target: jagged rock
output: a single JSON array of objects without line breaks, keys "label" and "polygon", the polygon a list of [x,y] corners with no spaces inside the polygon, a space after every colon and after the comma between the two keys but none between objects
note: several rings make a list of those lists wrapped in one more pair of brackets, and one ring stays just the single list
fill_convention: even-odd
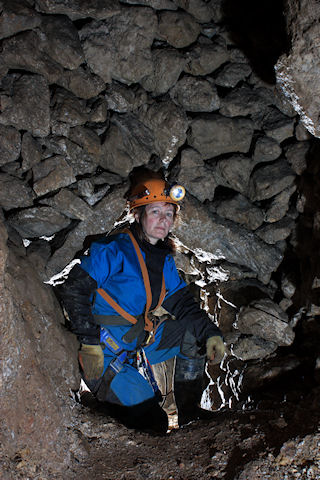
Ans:
[{"label": "jagged rock", "polygon": [[198,150],[204,159],[208,159],[226,153],[237,152],[241,152],[245,153],[249,151],[253,133],[253,123],[248,119],[239,118],[233,119],[224,117],[217,114],[208,114],[206,115],[200,115],[190,122],[190,131],[188,134],[188,144]]},{"label": "jagged rock", "polygon": [[189,148],[182,151],[181,155],[180,170],[177,180],[180,183],[185,187],[188,192],[197,198],[202,202],[207,199],[212,200],[214,196],[215,189],[217,185],[216,181],[212,173],[205,165],[200,154],[193,149]]},{"label": "jagged rock", "polygon": [[241,81],[246,79],[252,72],[251,68],[248,64],[242,63],[230,63],[225,66],[219,73],[215,79],[215,83],[220,86],[225,87],[233,88]]},{"label": "jagged rock", "polygon": [[292,344],[295,336],[293,331],[288,322],[289,320],[287,314],[274,302],[271,299],[265,298],[264,299],[252,301],[248,306],[241,308],[236,323],[238,328],[242,334],[247,334],[256,336],[270,342],[273,342],[280,346],[287,346]]},{"label": "jagged rock", "polygon": [[277,140],[276,139],[265,136],[258,138],[256,143],[253,155],[253,158],[256,163],[269,162],[274,160],[278,158],[281,154],[282,150]]},{"label": "jagged rock", "polygon": [[51,122],[62,122],[67,124],[71,126],[82,125],[87,122],[89,117],[85,101],[79,99],[74,95],[70,92],[61,88],[58,88],[55,93],[52,99],[51,103],[52,105]]},{"label": "jagged rock", "polygon": [[268,164],[256,169],[250,179],[249,196],[252,201],[258,201],[267,199],[272,197],[291,186],[295,179],[295,174],[285,159],[280,159],[270,165]]},{"label": "jagged rock", "polygon": [[20,134],[16,129],[12,127],[7,127],[0,124],[0,167],[19,158],[20,154],[21,146],[21,138]]},{"label": "jagged rock", "polygon": [[125,115],[116,114],[112,117],[110,127],[106,133],[105,140],[102,146],[102,154],[100,163],[102,167],[114,173],[117,173],[123,177],[127,176],[135,166],[147,164],[154,150],[154,141],[152,133],[150,129],[138,119],[136,115],[129,113]]},{"label": "jagged rock", "polygon": [[128,87],[124,85],[117,83],[113,82],[112,84],[107,86],[105,96],[106,102],[109,109],[119,113],[124,113],[134,111],[147,102],[147,94],[142,88],[138,86]]},{"label": "jagged rock", "polygon": [[8,220],[9,224],[20,234],[22,238],[31,238],[44,236],[48,237],[67,227],[71,221],[61,214],[60,214],[50,207],[36,207],[23,210],[10,216]]},{"label": "jagged rock", "polygon": [[177,6],[174,1],[168,0],[121,0],[122,4],[123,3],[148,6],[158,10],[177,10]]},{"label": "jagged rock", "polygon": [[246,157],[242,155],[235,155],[229,158],[217,161],[212,167],[213,174],[218,184],[232,189],[243,194],[243,195],[248,196],[249,182],[251,173],[255,167],[255,163],[250,157]]},{"label": "jagged rock", "polygon": [[271,203],[266,210],[265,215],[265,221],[270,223],[280,221],[285,215],[289,209],[289,202],[291,197],[296,190],[297,189],[296,185],[292,185],[292,186],[284,190],[277,195],[273,198]]},{"label": "jagged rock", "polygon": [[151,52],[150,48],[153,42],[155,36],[157,24],[157,19],[153,10],[146,7],[132,7],[129,9],[124,9],[122,13],[102,22],[92,22],[85,26],[80,32],[80,37],[84,51],[86,60],[92,71],[102,78],[107,83],[111,83],[112,79],[128,84],[137,83],[145,76],[152,73],[153,67]]},{"label": "jagged rock", "polygon": [[36,75],[22,75],[13,83],[13,93],[11,97],[1,98],[2,109],[0,116],[0,123],[4,125],[17,127],[15,128],[25,130],[36,136],[43,137],[49,134],[50,111],[49,113],[50,96],[48,84],[44,77]]},{"label": "jagged rock", "polygon": [[40,468],[44,476],[52,477],[52,471],[64,477],[73,455],[85,459],[85,452],[74,429],[77,422],[77,407],[70,393],[71,389],[76,389],[79,383],[79,377],[77,361],[77,340],[62,327],[64,320],[58,303],[50,287],[44,285],[33,264],[16,248],[11,247],[9,252],[7,244],[7,234],[2,223],[0,229],[0,248],[1,252],[0,267],[1,300],[0,337],[1,360],[0,373],[0,413],[2,420],[1,442],[2,458],[18,459],[8,472],[0,469],[4,477],[10,479],[21,475],[26,478],[32,478]]},{"label": "jagged rock", "polygon": [[43,158],[48,158],[54,155],[61,155],[65,157],[68,162],[72,167],[75,176],[81,175],[95,171],[100,161],[100,157],[91,154],[79,145],[69,140],[68,138],[56,136],[50,136],[42,140],[41,144],[44,150]]},{"label": "jagged rock", "polygon": [[101,92],[105,89],[105,84],[103,80],[98,76],[93,73],[85,66],[80,66],[79,68],[72,70],[68,70],[64,71],[60,77],[56,81],[57,84],[65,89],[70,91],[76,96],[85,99],[89,99],[97,96]]},{"label": "jagged rock", "polygon": [[215,71],[222,65],[229,60],[229,53],[225,42],[221,37],[212,43],[203,45],[197,45],[191,48],[186,54],[186,65],[184,69],[185,72],[195,76],[200,76],[207,75]]},{"label": "jagged rock", "polygon": [[2,0],[2,11],[0,19],[0,39],[13,36],[19,32],[27,30],[31,30],[39,26],[41,22],[41,16],[31,8],[29,3],[27,1],[19,0]]},{"label": "jagged rock", "polygon": [[40,146],[37,142],[32,136],[29,132],[23,133],[21,148],[21,154],[22,158],[21,171],[23,172],[27,171],[35,165],[41,161],[42,155],[42,151]]},{"label": "jagged rock", "polygon": [[104,19],[119,13],[121,9],[120,3],[116,0],[90,0],[90,2],[87,0],[64,0],[61,2],[53,2],[50,0],[36,0],[35,3],[37,10],[49,14],[59,14],[68,15],[72,20],[76,20],[86,18]]},{"label": "jagged rock", "polygon": [[148,76],[141,78],[141,85],[148,91],[152,92],[152,94],[156,96],[166,93],[177,81],[186,64],[186,60],[185,56],[175,49],[171,48],[164,49],[156,49],[152,51],[153,70]]},{"label": "jagged rock", "polygon": [[229,117],[242,116],[246,116],[263,111],[268,104],[264,98],[259,95],[259,92],[252,89],[247,86],[242,86],[238,88],[231,91],[221,102],[220,114]]},{"label": "jagged rock", "polygon": [[[95,100],[91,105],[91,110],[89,116],[89,121],[92,123],[97,123],[101,125],[96,128],[97,134],[104,133],[109,125],[109,113],[107,103],[105,99],[100,97]],[[93,130],[96,126],[92,126]]]},{"label": "jagged rock", "polygon": [[69,190],[64,188],[63,188],[53,197],[43,200],[43,203],[48,205],[54,208],[67,217],[72,219],[85,220],[89,218],[93,213],[91,208],[80,198]]},{"label": "jagged rock", "polygon": [[69,18],[61,16],[57,17],[53,16],[44,16],[41,23],[40,30],[42,34],[41,38],[43,43],[42,49],[47,55],[59,64],[68,69],[71,70],[78,68],[84,61],[84,57],[78,33],[76,28]]},{"label": "jagged rock", "polygon": [[23,181],[19,179],[9,175],[5,173],[0,173],[0,207],[6,210],[29,206],[33,204],[34,195],[31,188]]},{"label": "jagged rock", "polygon": [[277,110],[273,108],[264,118],[262,127],[266,134],[268,136],[275,139],[280,143],[288,138],[293,136],[294,132],[294,119],[289,118]]},{"label": "jagged rock", "polygon": [[83,249],[85,240],[87,236],[95,235],[110,231],[125,209],[125,204],[124,195],[128,188],[127,184],[115,188],[115,190],[100,201],[92,210],[92,215],[85,220],[79,223],[68,235],[64,243],[53,255],[47,265],[46,269],[47,279],[59,272],[74,258],[75,253]]},{"label": "jagged rock", "polygon": [[154,144],[155,152],[160,158],[164,165],[169,164],[178,152],[178,150],[184,143],[186,139],[186,134],[188,127],[188,121],[184,110],[177,106],[172,101],[163,101],[158,103],[154,102],[150,106],[140,110],[139,118],[152,132],[154,139]]},{"label": "jagged rock", "polygon": [[201,250],[207,253],[217,259],[224,259],[232,263],[245,266],[258,274],[258,278],[264,283],[268,283],[272,272],[275,271],[282,260],[282,255],[277,248],[268,245],[255,235],[239,225],[209,213],[200,202],[193,198],[188,197],[184,202],[184,209],[182,222],[176,227],[175,232],[180,241],[186,246],[193,251]]},{"label": "jagged rock", "polygon": [[270,244],[276,244],[276,243],[286,239],[291,233],[294,227],[294,221],[287,217],[285,217],[278,221],[266,225],[259,228],[255,233],[267,243]]},{"label": "jagged rock", "polygon": [[201,29],[200,25],[196,21],[193,16],[189,15],[188,13],[182,12],[163,11],[158,15],[159,21],[157,37],[176,48],[184,48],[196,41],[197,38],[200,33]]},{"label": "jagged rock", "polygon": [[307,154],[310,148],[310,142],[308,141],[300,142],[289,145],[285,151],[285,155],[289,163],[294,171],[297,175],[301,175],[307,167]]},{"label": "jagged rock", "polygon": [[89,154],[95,157],[100,158],[101,152],[101,144],[99,136],[91,129],[86,127],[80,126],[76,126],[78,127],[70,128],[69,135],[69,139],[76,144],[80,146]]},{"label": "jagged rock", "polygon": [[243,225],[250,230],[255,230],[263,224],[264,218],[263,212],[257,207],[250,203],[247,198],[240,194],[238,194],[229,200],[225,200],[220,202],[216,210],[217,214],[221,217],[226,218],[233,221]]},{"label": "jagged rock", "polygon": [[84,198],[88,205],[92,206],[99,202],[106,194],[109,190],[111,186],[107,185],[97,190],[95,187],[95,182],[91,179],[82,179],[84,180],[79,180],[77,185],[79,194]]},{"label": "jagged rock", "polygon": [[28,32],[23,32],[2,41],[2,50],[0,56],[1,63],[8,69],[16,69],[36,73],[42,75],[47,79],[49,83],[55,83],[58,78],[63,74],[63,67],[58,63],[49,57],[45,51],[43,51],[43,44],[40,32],[39,34],[35,31],[26,31]]},{"label": "jagged rock", "polygon": [[232,347],[231,351],[233,356],[241,360],[245,361],[257,359],[262,359],[275,352],[278,346],[275,342],[271,341],[267,341],[259,337],[253,336],[248,337],[243,337],[238,340]]},{"label": "jagged rock", "polygon": [[185,10],[197,20],[201,23],[207,23],[213,16],[214,10],[214,6],[215,2],[209,2],[202,0],[175,0],[175,4],[181,8]]},{"label": "jagged rock", "polygon": [[33,167],[34,179],[33,189],[38,196],[41,196],[53,191],[57,190],[62,187],[64,187],[76,182],[76,178],[73,173],[73,169],[62,156],[56,156],[45,160]]},{"label": "jagged rock", "polygon": [[192,77],[193,76],[185,76],[175,84],[173,88],[170,91],[170,96],[173,101],[187,111],[194,112],[211,112],[219,109],[220,105],[220,100],[214,84],[204,79]]},{"label": "jagged rock", "polygon": [[122,179],[120,175],[115,174],[108,172],[104,172],[90,179],[94,183],[94,185],[102,185],[107,184],[111,186],[113,185],[117,185],[121,183],[122,183]]}]

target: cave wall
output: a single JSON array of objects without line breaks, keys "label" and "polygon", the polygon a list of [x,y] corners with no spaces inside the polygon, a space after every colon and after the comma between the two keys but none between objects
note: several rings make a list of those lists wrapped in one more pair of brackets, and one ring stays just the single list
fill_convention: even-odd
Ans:
[{"label": "cave wall", "polygon": [[[48,282],[60,274],[64,267],[89,245],[91,237],[109,231],[123,214],[129,174],[137,167],[162,168],[169,180],[184,184],[188,193],[176,233],[182,248],[175,261],[196,294],[222,329],[231,354],[221,367],[210,373],[223,384],[209,387],[208,395],[218,409],[228,399],[238,400],[244,371],[248,371],[246,383],[252,386],[263,378],[272,377],[296,367],[298,359],[277,360],[278,348],[292,346],[300,303],[294,302],[298,284],[295,253],[298,243],[298,221],[304,210],[304,199],[297,188],[305,171],[311,143],[307,125],[276,85],[262,77],[226,22],[232,2],[192,0],[87,1],[3,0],[0,21],[1,59],[0,84],[0,202],[3,212],[1,254],[3,301],[2,369],[0,374],[3,415],[8,419],[3,428],[3,444],[9,458],[23,459],[40,442],[44,431],[51,425],[48,443],[33,455],[35,465],[45,458],[48,447],[55,444],[55,455],[68,462],[71,455],[83,455],[75,437],[71,439],[72,449],[65,450],[76,407],[70,391],[77,388],[79,381],[76,358],[77,342],[63,327],[63,315]],[[221,399],[216,390],[225,390],[225,398]]]}]

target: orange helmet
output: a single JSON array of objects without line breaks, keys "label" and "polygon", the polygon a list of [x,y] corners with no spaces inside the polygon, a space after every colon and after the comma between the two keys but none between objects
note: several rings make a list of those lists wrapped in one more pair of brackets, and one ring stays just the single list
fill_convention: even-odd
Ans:
[{"label": "orange helmet", "polygon": [[180,185],[175,185],[171,187],[164,179],[152,178],[134,186],[128,199],[130,210],[134,208],[156,202],[164,202],[173,204],[178,206],[178,202],[184,198],[185,194],[185,188]]}]

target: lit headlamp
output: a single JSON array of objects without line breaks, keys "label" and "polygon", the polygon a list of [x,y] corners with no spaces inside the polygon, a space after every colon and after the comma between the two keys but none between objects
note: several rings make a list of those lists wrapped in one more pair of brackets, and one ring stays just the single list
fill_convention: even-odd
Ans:
[{"label": "lit headlamp", "polygon": [[171,199],[177,202],[182,201],[185,196],[186,192],[184,187],[181,185],[175,185],[170,188],[169,195]]}]

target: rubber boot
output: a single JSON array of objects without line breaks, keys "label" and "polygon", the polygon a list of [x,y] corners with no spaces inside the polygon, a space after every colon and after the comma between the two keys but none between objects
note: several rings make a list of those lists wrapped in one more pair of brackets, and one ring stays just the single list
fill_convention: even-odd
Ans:
[{"label": "rubber boot", "polygon": [[196,419],[201,418],[201,412],[200,403],[204,387],[204,377],[205,357],[193,358],[187,358],[177,357],[175,370],[174,389],[175,399],[178,411],[178,421],[180,426],[184,425],[189,422]]}]

